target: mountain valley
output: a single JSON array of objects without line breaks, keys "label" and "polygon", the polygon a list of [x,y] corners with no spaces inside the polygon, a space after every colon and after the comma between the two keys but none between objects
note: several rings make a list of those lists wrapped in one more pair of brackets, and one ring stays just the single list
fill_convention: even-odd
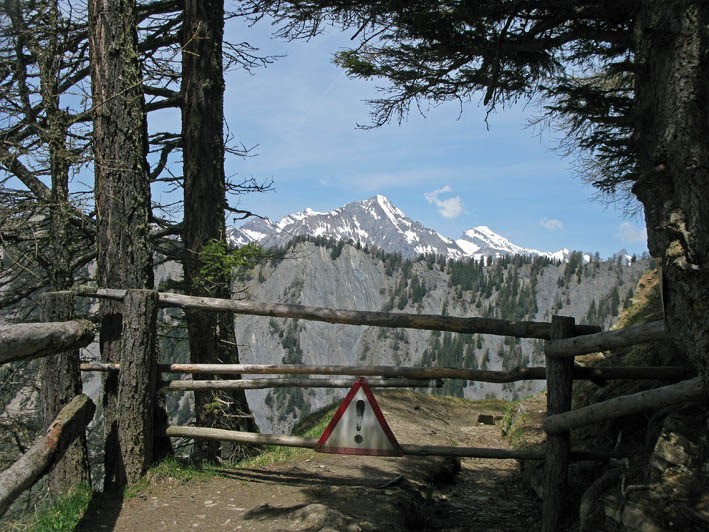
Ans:
[{"label": "mountain valley", "polygon": [[[544,252],[515,245],[483,225],[469,230],[458,240],[447,238],[411,219],[381,195],[325,213],[308,210],[288,216],[276,223],[260,218],[228,232],[233,247],[255,242],[266,248],[265,259],[252,270],[239,272],[233,297],[273,303],[286,303],[339,309],[491,317],[512,320],[549,321],[552,314],[572,316],[579,322],[607,326],[630,301],[636,281],[650,266],[650,259],[629,257],[622,252],[604,261],[595,254],[568,251]],[[500,370],[544,364],[542,341],[400,329],[385,329],[237,315],[235,324],[242,362],[268,364],[311,364],[443,366]],[[342,396],[345,392],[328,389],[279,389],[248,391],[249,402],[263,431],[288,432],[298,418]],[[435,393],[476,398],[494,397],[513,399],[543,390],[543,380],[504,385],[447,381]]]},{"label": "mountain valley", "polygon": [[[508,255],[495,259],[448,260],[431,255],[414,259],[321,238],[300,237],[249,272],[242,272],[237,282],[236,296],[256,301],[285,303],[341,309],[490,317],[512,320],[549,321],[552,314],[574,316],[579,323],[597,324],[607,328],[630,299],[637,280],[649,267],[648,259],[625,262],[620,258],[587,262],[581,253],[571,253],[567,262],[525,255]],[[430,366],[478,368],[494,370],[545,364],[541,340],[397,329],[349,326],[289,319],[237,316],[235,322],[242,363],[261,363]],[[342,396],[344,391],[288,389],[281,388],[270,391],[248,391],[249,402],[263,431],[287,432],[299,417]],[[495,397],[513,399],[543,390],[543,380],[504,385],[447,381],[437,393],[475,398]]]}]

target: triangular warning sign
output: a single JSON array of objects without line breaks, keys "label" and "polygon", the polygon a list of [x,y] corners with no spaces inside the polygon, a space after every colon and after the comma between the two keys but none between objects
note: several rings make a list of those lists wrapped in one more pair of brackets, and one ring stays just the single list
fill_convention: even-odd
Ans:
[{"label": "triangular warning sign", "polygon": [[383,456],[402,456],[403,452],[387,423],[365,379],[360,376],[355,382],[320,438],[314,450],[320,452],[346,454]]}]

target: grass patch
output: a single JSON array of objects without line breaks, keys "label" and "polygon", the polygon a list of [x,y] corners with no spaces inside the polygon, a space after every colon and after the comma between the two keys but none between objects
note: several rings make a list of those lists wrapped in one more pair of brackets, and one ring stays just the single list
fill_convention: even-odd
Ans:
[{"label": "grass patch", "polygon": [[25,530],[35,532],[70,532],[74,530],[85,512],[93,495],[91,486],[87,484],[82,484],[66,495],[60,497],[46,507],[38,511],[33,519],[26,527],[22,526],[15,530]]},{"label": "grass patch", "polygon": [[340,402],[338,400],[337,404],[333,404],[320,409],[312,413],[301,420],[295,425],[292,432],[294,435],[306,437],[319,437],[325,429],[339,406]]},{"label": "grass patch", "polygon": [[542,392],[524,399],[507,403],[501,425],[502,434],[507,437],[512,447],[516,449],[528,449],[540,445],[545,439],[545,434],[542,425],[546,412],[546,393]]},{"label": "grass patch", "polygon": [[[311,449],[279,446],[265,446],[260,454],[234,463],[227,463],[220,465],[206,465],[202,467],[196,467],[186,460],[170,457],[152,467],[140,481],[126,489],[124,495],[126,499],[133,498],[146,490],[149,485],[158,482],[171,482],[184,483],[192,481],[205,481],[221,475],[227,469],[262,467],[303,457],[313,453]],[[334,414],[338,405],[331,405],[315,412],[298,422],[293,431],[295,435],[312,438],[320,436]]]},{"label": "grass patch", "polygon": [[[277,446],[266,446],[259,455],[240,461],[232,466],[236,468],[243,468],[262,467],[295,459],[305,457],[313,453],[313,450],[305,448]],[[315,438],[320,436],[325,429],[332,418],[339,405],[339,401],[337,405],[330,405],[316,411],[304,418],[298,421],[292,432],[295,435],[310,438]]]},{"label": "grass patch", "polygon": [[179,459],[174,457],[169,457],[155,465],[135,484],[126,488],[123,496],[127,499],[133,498],[141,493],[151,484],[162,481],[184,483],[195,480],[198,481],[205,481],[219,475],[217,466],[208,465],[201,468],[191,465],[188,461]]}]

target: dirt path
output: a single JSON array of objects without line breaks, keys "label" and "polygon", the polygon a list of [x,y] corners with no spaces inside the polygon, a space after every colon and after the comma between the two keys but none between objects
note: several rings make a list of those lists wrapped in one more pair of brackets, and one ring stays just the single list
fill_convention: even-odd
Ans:
[{"label": "dirt path", "polygon": [[[516,461],[510,460],[463,459],[461,472],[450,476],[451,463],[440,459],[410,457],[384,458],[321,454],[307,451],[298,460],[260,468],[223,470],[221,477],[185,482],[163,480],[150,486],[138,496],[125,501],[97,499],[77,530],[86,531],[225,531],[236,530],[266,532],[293,530],[306,531],[386,531],[423,530],[531,532],[539,529],[540,508],[534,494],[521,483]],[[480,410],[463,401],[440,399],[408,393],[377,393],[377,398],[388,423],[401,443],[494,447],[505,447],[499,427],[477,424],[478,413],[500,415],[500,411]]]}]

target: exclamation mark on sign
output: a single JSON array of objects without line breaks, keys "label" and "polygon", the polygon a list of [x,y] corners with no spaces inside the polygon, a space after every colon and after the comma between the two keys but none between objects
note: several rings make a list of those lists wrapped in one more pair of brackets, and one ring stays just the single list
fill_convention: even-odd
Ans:
[{"label": "exclamation mark on sign", "polygon": [[[357,432],[361,432],[363,416],[365,408],[365,400],[357,400],[356,405],[356,428]],[[354,440],[357,444],[361,444],[363,441],[363,436],[360,434],[355,434]]]}]

